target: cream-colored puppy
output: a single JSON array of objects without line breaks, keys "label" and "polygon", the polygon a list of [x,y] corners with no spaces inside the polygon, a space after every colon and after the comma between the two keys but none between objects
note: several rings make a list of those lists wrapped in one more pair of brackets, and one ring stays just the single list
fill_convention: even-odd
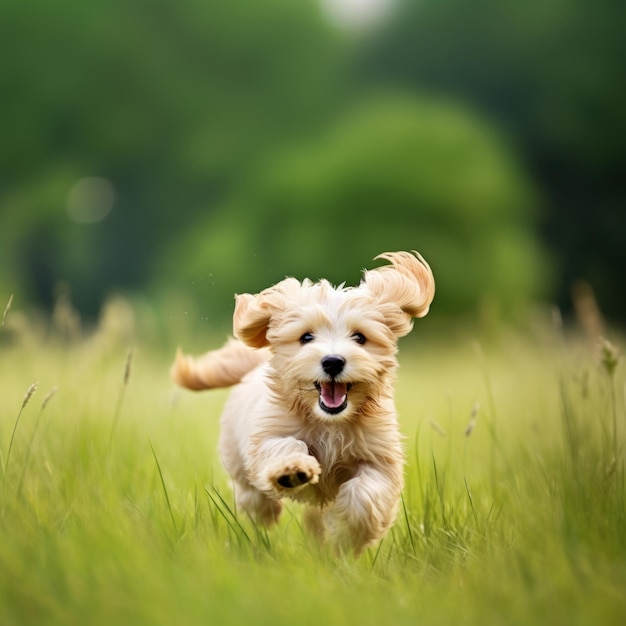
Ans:
[{"label": "cream-colored puppy", "polygon": [[410,333],[413,318],[426,316],[434,295],[434,280],[430,267],[418,253],[396,252],[378,256],[391,264],[366,272],[359,287],[334,287],[324,279],[316,283],[288,278],[256,295],[244,294],[236,296],[233,339],[222,348],[195,359],[178,353],[171,375],[179,385],[196,390],[235,385],[223,412],[220,448],[223,463],[233,479],[237,506],[259,522],[269,525],[279,518],[284,496],[310,505],[306,526],[341,550],[358,553],[384,536],[394,521],[403,484],[403,452],[393,396],[398,338]]}]

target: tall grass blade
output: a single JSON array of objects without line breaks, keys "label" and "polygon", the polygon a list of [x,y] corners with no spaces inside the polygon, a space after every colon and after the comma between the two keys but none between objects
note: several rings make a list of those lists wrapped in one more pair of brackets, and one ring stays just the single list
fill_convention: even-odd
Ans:
[{"label": "tall grass blade", "polygon": [[132,348],[128,351],[122,383],[118,397],[113,418],[109,440],[109,450],[111,447],[114,433],[118,423],[124,399],[130,376],[133,353]]},{"label": "tall grass blade", "polygon": [[178,537],[178,530],[167,489],[164,478],[159,461],[151,441],[148,439],[149,444],[153,454],[159,475],[161,482],[167,505],[174,530]]},{"label": "tall grass blade", "polygon": [[415,435],[414,442],[414,450],[416,461],[416,471],[418,484],[422,506],[425,507],[426,499],[425,493],[420,459],[419,442],[420,429],[420,425],[418,425]]},{"label": "tall grass blade", "polygon": [[372,573],[377,562],[379,556],[381,552],[382,546],[384,542],[384,539],[379,542],[370,567],[370,573]]},{"label": "tall grass blade", "polygon": [[227,524],[239,539],[244,538],[247,543],[252,547],[255,547],[249,536],[239,521],[237,516],[216,489],[212,485],[212,489],[215,495],[215,498],[205,486],[205,492]]},{"label": "tall grass blade", "polygon": [[614,380],[614,374],[619,362],[619,352],[616,346],[606,339],[602,339],[600,348],[601,356],[601,363],[607,375],[609,381],[612,421],[612,447],[613,455],[612,464],[616,464],[618,459],[618,431],[617,404]]},{"label": "tall grass blade", "polygon": [[10,458],[16,432],[24,409],[37,389],[39,383],[35,382],[30,385],[26,392],[20,409],[17,416],[13,429],[8,449],[6,461],[4,468],[3,485],[5,484],[8,471]]},{"label": "tall grass blade", "polygon": [[478,519],[473,497],[466,479],[465,476],[463,479],[470,506],[472,513],[477,528],[477,530],[479,526]]},{"label": "tall grass blade", "polygon": [[439,476],[435,456],[433,451],[432,455],[435,483],[439,502],[442,521],[442,524],[445,529],[448,526],[446,516],[445,508],[444,489],[442,484],[440,484]]},{"label": "tall grass blade", "polygon": [[38,414],[35,423],[26,452],[26,456],[23,463],[16,493],[19,497],[22,489],[25,473],[28,466],[35,438],[38,431],[42,416],[45,409],[51,399],[56,393],[58,390],[57,386],[53,388],[44,398]]},{"label": "tall grass blade", "polygon": [[496,453],[499,452],[506,463],[506,457],[501,453],[500,444],[497,427],[497,415],[495,399],[487,365],[485,362],[485,357],[481,345],[476,341],[474,347],[480,362],[480,367],[483,378],[487,399],[489,419],[484,420],[491,437],[492,443],[489,450],[490,464],[491,473],[490,473],[492,492],[495,497],[497,478],[497,466]]},{"label": "tall grass blade", "polygon": [[564,428],[565,439],[570,458],[572,469],[574,472],[578,473],[579,444],[578,429],[577,429],[572,408],[571,408],[569,396],[567,392],[565,381],[562,375],[559,381],[559,388],[561,403],[561,416]]},{"label": "tall grass blade", "polygon": [[410,523],[404,496],[404,494],[401,494],[401,502],[409,539],[411,547],[412,552],[416,557],[416,549],[413,534]]}]

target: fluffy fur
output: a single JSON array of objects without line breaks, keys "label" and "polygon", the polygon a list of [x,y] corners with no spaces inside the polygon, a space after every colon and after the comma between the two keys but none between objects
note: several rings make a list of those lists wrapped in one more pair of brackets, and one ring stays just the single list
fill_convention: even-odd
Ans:
[{"label": "fluffy fur", "polygon": [[268,525],[278,520],[285,496],[309,505],[306,520],[309,529],[342,551],[358,553],[383,537],[395,520],[403,482],[404,457],[393,398],[398,338],[411,332],[413,319],[426,315],[434,295],[434,279],[429,266],[418,253],[396,252],[377,256],[390,264],[366,272],[359,287],[333,287],[328,281],[310,282],[288,278],[256,295],[237,295],[234,316],[234,336],[224,347],[196,359],[179,353],[170,373],[179,385],[195,390],[235,385],[223,412],[219,447],[224,465],[234,481],[236,504],[256,521]]}]

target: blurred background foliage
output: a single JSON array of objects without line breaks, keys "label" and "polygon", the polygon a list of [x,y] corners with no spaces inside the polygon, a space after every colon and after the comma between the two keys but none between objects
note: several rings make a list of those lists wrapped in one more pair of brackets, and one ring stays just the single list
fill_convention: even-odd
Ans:
[{"label": "blurred background foliage", "polygon": [[626,321],[624,188],[621,175],[626,147],[623,19],[626,5],[616,0],[532,0],[522,3],[451,0],[62,0],[4,0],[0,13],[0,120],[0,290],[46,310],[68,289],[81,315],[95,316],[111,293],[136,294],[170,316],[190,304],[200,320],[221,322],[231,315],[233,293],[259,290],[287,275],[355,282],[376,253],[397,249],[419,249],[431,263],[439,283],[433,315],[474,312],[488,301],[509,312],[542,298],[569,309],[571,284],[582,279],[592,285],[602,309],[615,321]]}]

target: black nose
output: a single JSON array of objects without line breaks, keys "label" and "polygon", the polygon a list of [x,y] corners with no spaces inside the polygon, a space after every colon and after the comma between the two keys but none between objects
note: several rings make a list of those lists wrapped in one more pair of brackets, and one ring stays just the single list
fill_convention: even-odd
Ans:
[{"label": "black nose", "polygon": [[322,368],[329,376],[335,377],[340,374],[344,367],[346,362],[344,358],[340,356],[336,355],[330,355],[324,357],[321,361]]}]

